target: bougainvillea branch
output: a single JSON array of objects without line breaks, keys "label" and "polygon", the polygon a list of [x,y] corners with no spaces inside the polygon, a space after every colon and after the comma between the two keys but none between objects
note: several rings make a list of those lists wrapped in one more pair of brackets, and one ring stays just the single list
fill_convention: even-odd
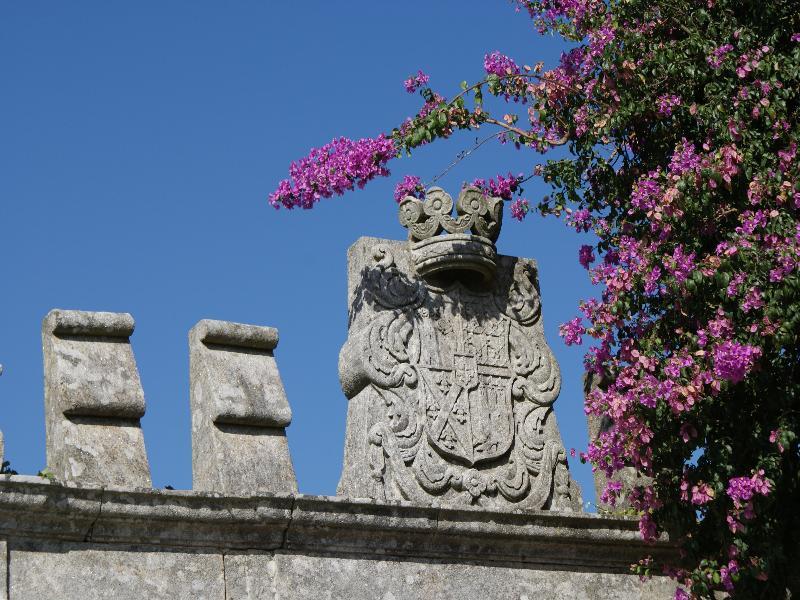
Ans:
[{"label": "bougainvillea branch", "polygon": [[[644,577],[661,569],[679,582],[675,598],[785,598],[788,590],[800,595],[800,580],[794,565],[800,558],[800,188],[800,15],[795,2],[740,0],[518,0],[539,33],[558,33],[569,46],[553,68],[529,67],[496,51],[485,54],[482,74],[448,101],[421,72],[405,81],[406,89],[422,97],[421,110],[390,132],[370,140],[337,140],[293,164],[289,177],[269,199],[275,205],[311,207],[319,198],[340,194],[386,173],[389,160],[463,129],[497,128],[499,140],[541,153],[566,144],[570,154],[532,169],[553,191],[533,206],[540,214],[560,217],[580,235],[591,231],[596,243],[582,245],[577,258],[599,290],[598,297],[581,301],[578,316],[560,327],[566,344],[586,344],[585,370],[601,383],[586,398],[585,411],[612,424],[581,455],[610,479],[602,500],[613,505],[623,489],[614,473],[632,467],[641,476],[626,498],[639,514],[641,534],[648,540],[665,533],[682,546],[682,564],[660,564],[645,556],[635,568]],[[520,186],[527,177],[508,174],[473,184],[508,201],[512,216],[521,220],[533,211]],[[421,193],[422,181],[408,177],[398,185],[397,195]]]}]

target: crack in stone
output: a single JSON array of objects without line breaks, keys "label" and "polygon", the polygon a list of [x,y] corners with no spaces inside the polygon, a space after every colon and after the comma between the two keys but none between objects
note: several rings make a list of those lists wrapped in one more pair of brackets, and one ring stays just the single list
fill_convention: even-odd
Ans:
[{"label": "crack in stone", "polygon": [[223,596],[224,600],[228,600],[229,599],[227,587],[227,578],[225,562],[225,554],[224,550],[221,554],[222,562],[223,586],[223,592],[224,592]]},{"label": "crack in stone", "polygon": [[439,535],[439,527],[440,519],[442,508],[439,504],[436,508],[434,528],[433,534],[431,538],[431,546],[434,547],[436,542]]},{"label": "crack in stone", "polygon": [[281,543],[278,549],[286,549],[286,546],[288,538],[289,530],[292,524],[293,519],[297,501],[296,496],[292,496],[292,503],[287,523],[285,528],[283,532]]},{"label": "crack in stone", "polygon": [[105,502],[105,487],[100,487],[100,503],[97,514],[92,522],[89,527],[84,537],[84,542],[91,542],[94,528],[101,515],[104,502]]}]

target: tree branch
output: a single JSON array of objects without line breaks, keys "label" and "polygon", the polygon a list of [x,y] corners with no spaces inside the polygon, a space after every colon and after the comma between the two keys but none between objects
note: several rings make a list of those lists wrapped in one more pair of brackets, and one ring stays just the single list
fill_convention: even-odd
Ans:
[{"label": "tree branch", "polygon": [[[532,141],[538,141],[537,137],[523,130],[490,117],[483,118],[483,122],[499,126],[522,137]],[[566,144],[569,140],[569,133],[567,132],[562,137],[557,140],[545,140],[550,146],[558,146]]]}]

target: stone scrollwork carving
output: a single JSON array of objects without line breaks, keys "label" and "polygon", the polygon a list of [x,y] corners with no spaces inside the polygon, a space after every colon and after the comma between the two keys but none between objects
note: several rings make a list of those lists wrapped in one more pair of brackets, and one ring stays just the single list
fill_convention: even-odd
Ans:
[{"label": "stone scrollwork carving", "polygon": [[537,276],[535,264],[531,261],[525,261],[504,257],[504,264],[499,273],[498,293],[495,297],[499,309],[511,318],[524,325],[530,325],[538,320],[541,307],[539,291],[537,285]]},{"label": "stone scrollwork carving", "polygon": [[459,195],[456,208],[459,214],[471,215],[472,219],[471,227],[475,234],[489,239],[494,243],[497,239],[501,229],[503,204],[501,199],[484,195],[481,191],[473,187],[465,187]]},{"label": "stone scrollwork carving", "polygon": [[461,191],[456,202],[456,216],[452,217],[453,203],[452,197],[439,187],[429,188],[425,195],[424,202],[408,195],[400,204],[399,217],[401,224],[409,230],[409,239],[416,242],[431,238],[444,231],[450,234],[461,234],[471,230],[476,235],[487,238],[492,242],[496,241],[499,235],[502,221],[502,199],[485,195],[481,190],[472,186],[465,186]]},{"label": "stone scrollwork carving", "polygon": [[[456,278],[447,286],[427,284],[415,271],[410,248],[402,243],[362,238],[351,251],[351,261],[362,262],[350,271],[362,276],[351,284],[351,298],[366,298],[353,313],[349,337],[340,356],[340,375],[346,395],[350,398],[345,464],[339,492],[346,495],[388,500],[404,499],[416,502],[564,510],[580,508],[579,491],[570,477],[552,406],[560,389],[560,369],[544,339],[533,265],[528,261],[501,258],[496,285],[475,291]],[[442,216],[450,197],[435,190],[427,195],[431,205],[426,217]],[[389,280],[396,292],[386,301]],[[469,202],[469,196],[463,193],[458,202]]]},{"label": "stone scrollwork carving", "polygon": [[502,219],[502,199],[486,195],[476,187],[465,186],[461,191],[455,204],[455,216],[452,215],[453,201],[450,195],[440,188],[434,187],[427,190],[424,201],[408,196],[399,205],[399,218],[402,225],[408,229],[411,255],[417,275],[431,283],[431,278],[452,271],[469,271],[477,274],[486,285],[494,278],[496,266],[496,251],[494,243],[499,235]]},{"label": "stone scrollwork carving", "polygon": [[419,282],[409,280],[401,275],[394,261],[393,252],[385,245],[378,245],[374,248],[373,257],[374,264],[363,270],[362,276],[365,281],[365,292],[369,294],[372,300],[385,308],[397,308],[413,304],[421,297],[422,287]]}]

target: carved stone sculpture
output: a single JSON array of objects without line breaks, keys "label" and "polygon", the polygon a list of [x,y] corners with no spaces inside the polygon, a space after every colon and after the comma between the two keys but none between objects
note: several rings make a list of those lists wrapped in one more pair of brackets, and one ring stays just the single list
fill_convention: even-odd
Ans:
[{"label": "carved stone sculpture", "polygon": [[53,310],[44,318],[42,330],[44,360],[47,466],[58,481],[68,484],[103,486],[151,487],[151,480],[140,419],[145,414],[145,400],[129,338],[134,329],[134,321],[130,314],[118,313]]},{"label": "carved stone sculpture", "polygon": [[285,433],[292,416],[273,353],[278,341],[278,331],[273,328],[202,319],[190,332],[190,387],[192,422],[192,468],[194,489],[219,492],[231,495],[250,495],[268,492],[297,492],[297,485]]},{"label": "carved stone sculpture", "polygon": [[494,244],[500,229],[501,199],[487,198],[474,188],[465,188],[456,203],[457,217],[451,217],[452,199],[438,187],[430,189],[424,202],[409,197],[400,204],[400,220],[410,231],[408,243],[362,237],[350,249],[348,257],[350,318],[348,339],[341,352],[339,368],[342,387],[349,400],[344,466],[339,494],[385,500],[404,499],[422,503],[475,504],[484,507],[517,507],[527,509],[580,510],[581,499],[576,483],[571,479],[552,407],[560,389],[560,370],[544,338],[535,261],[497,255]]}]

